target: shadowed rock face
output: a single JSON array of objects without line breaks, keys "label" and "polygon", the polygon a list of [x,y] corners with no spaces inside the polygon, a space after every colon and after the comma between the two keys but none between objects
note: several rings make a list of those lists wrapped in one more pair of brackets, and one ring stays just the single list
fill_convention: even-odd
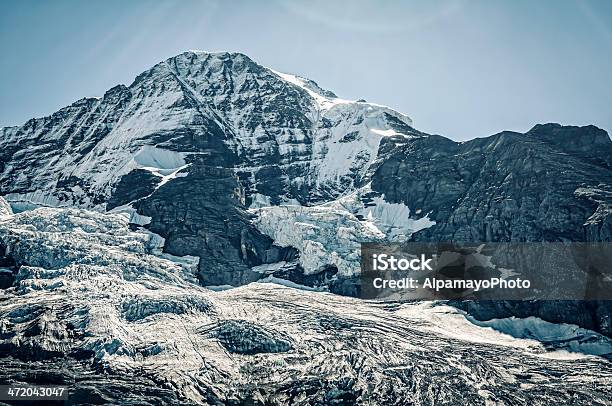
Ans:
[{"label": "shadowed rock face", "polygon": [[[430,213],[436,224],[411,236],[415,241],[485,241],[489,242],[506,241],[612,241],[612,143],[606,132],[593,126],[579,127],[566,127],[556,124],[536,125],[526,134],[504,132],[490,137],[459,143],[437,136],[416,139],[390,153],[373,177],[373,189],[383,193],[388,201],[398,201]],[[454,303],[480,320],[514,316],[519,317],[537,316],[549,321],[571,323],[612,336],[610,317],[612,313],[612,301],[566,301],[494,302]]]},{"label": "shadowed rock face", "polygon": [[252,216],[246,212],[243,203],[243,192],[233,172],[227,169],[207,166],[198,161],[192,163],[187,176],[179,178],[160,187],[150,197],[139,202],[136,207],[141,214],[153,217],[148,229],[166,238],[164,251],[178,256],[191,255],[199,257],[199,275],[202,285],[230,285],[237,286],[257,280],[262,276],[255,272],[251,272],[250,268],[261,264],[281,261],[287,249],[273,246],[273,240],[260,232],[249,222]]},{"label": "shadowed rock face", "polygon": [[[459,143],[437,136],[416,139],[393,151],[382,164],[373,177],[373,189],[385,194],[386,200],[400,202],[430,213],[437,224],[414,235],[412,239],[420,241],[610,241],[612,231],[610,220],[612,196],[612,144],[606,132],[591,126],[583,127],[564,127],[554,124],[536,126],[526,134],[505,132],[490,137]],[[597,222],[588,221],[594,216],[600,216]]]}]

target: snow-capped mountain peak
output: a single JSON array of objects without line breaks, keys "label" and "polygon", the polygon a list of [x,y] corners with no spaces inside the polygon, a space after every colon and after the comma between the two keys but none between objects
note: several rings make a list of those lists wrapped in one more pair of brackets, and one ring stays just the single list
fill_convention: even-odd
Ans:
[{"label": "snow-capped mountain peak", "polygon": [[[306,202],[339,195],[365,181],[370,167],[376,159],[381,138],[392,136],[409,136],[416,134],[408,117],[384,106],[341,99],[307,79],[292,75],[278,73],[262,66],[240,53],[212,53],[190,51],[175,56],[157,64],[136,77],[132,84],[115,86],[98,99],[82,99],[48,117],[31,120],[22,127],[3,129],[0,145],[7,150],[7,165],[0,178],[10,201],[48,205],[73,205],[90,208],[104,209],[121,179],[133,171],[146,168],[139,164],[137,157],[148,151],[168,150],[181,155],[185,165],[197,155],[215,155],[214,164],[233,168],[240,176],[248,198],[254,193]],[[281,193],[271,193],[260,179],[262,170],[281,179]],[[35,166],[20,152],[26,147],[37,151]]]}]

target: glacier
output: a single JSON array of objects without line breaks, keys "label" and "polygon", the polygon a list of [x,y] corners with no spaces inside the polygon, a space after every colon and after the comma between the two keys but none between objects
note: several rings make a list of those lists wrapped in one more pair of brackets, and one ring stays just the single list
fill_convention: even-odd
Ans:
[{"label": "glacier", "polygon": [[574,404],[609,404],[612,367],[606,359],[561,350],[553,351],[533,339],[515,338],[471,323],[456,309],[437,303],[381,303],[262,283],[216,292],[193,282],[193,270],[176,258],[168,259],[154,255],[159,243],[150,233],[130,229],[127,216],[67,208],[42,208],[0,217],[0,243],[4,256],[16,262],[14,286],[0,291],[0,351],[3,367],[0,378],[18,369],[26,380],[28,373],[54,375],[57,384],[68,384],[71,393],[112,403],[221,404],[353,404],[407,404],[426,405],[444,403],[481,404],[548,404],[570,398]]}]

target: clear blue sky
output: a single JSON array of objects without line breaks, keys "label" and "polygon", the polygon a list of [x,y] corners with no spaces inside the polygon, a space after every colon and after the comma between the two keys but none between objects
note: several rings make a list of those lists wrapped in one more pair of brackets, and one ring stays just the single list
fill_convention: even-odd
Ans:
[{"label": "clear blue sky", "polygon": [[159,61],[188,49],[241,51],[267,67],[308,77],[345,98],[362,98],[392,107],[412,117],[416,128],[460,140],[484,136],[506,129],[524,132],[538,122],[559,122],[565,124],[593,124],[612,131],[612,0],[540,0],[356,1],[298,0],[288,1],[140,0],[60,1],[0,0],[0,126],[21,124],[30,118],[46,115],[82,97],[102,95],[106,89],[120,83],[129,84],[137,74]]}]

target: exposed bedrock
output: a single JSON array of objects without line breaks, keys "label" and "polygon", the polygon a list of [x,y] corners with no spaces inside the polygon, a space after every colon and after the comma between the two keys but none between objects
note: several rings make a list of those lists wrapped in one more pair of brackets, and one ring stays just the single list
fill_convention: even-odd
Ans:
[{"label": "exposed bedrock", "polygon": [[610,206],[612,199],[612,144],[606,132],[593,126],[581,127],[563,127],[556,124],[537,125],[525,134],[506,132],[461,143],[437,136],[417,138],[390,153],[373,176],[372,188],[384,194],[389,201],[402,201],[410,207],[430,213],[437,224],[412,236],[415,241],[608,241],[611,234]]},{"label": "exposed bedrock", "polygon": [[152,217],[151,223],[146,228],[166,238],[164,251],[178,256],[191,255],[199,257],[199,277],[203,285],[228,285],[239,286],[259,279],[262,275],[249,269],[254,266],[281,261],[291,254],[291,249],[274,246],[272,239],[258,231],[251,222],[251,216],[245,209],[243,204],[244,196],[233,170],[207,166],[197,161],[192,164],[187,176],[179,178],[160,187],[149,197],[135,204],[140,214]]}]

